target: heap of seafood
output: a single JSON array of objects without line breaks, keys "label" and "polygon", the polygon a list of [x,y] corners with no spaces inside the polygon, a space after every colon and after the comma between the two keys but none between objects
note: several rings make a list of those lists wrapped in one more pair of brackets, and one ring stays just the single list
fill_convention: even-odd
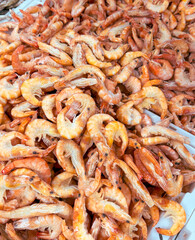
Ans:
[{"label": "heap of seafood", "polygon": [[[195,182],[195,159],[183,144],[189,144],[190,140],[169,128],[171,122],[194,134],[195,114],[194,98],[195,82],[195,11],[194,0],[157,1],[147,0],[101,0],[93,1],[47,0],[42,4],[21,10],[19,15],[11,11],[13,21],[0,23],[0,224],[1,239],[28,240],[42,239],[65,240],[124,240],[147,239],[148,226],[154,226],[158,223],[161,210],[172,218],[173,223],[170,229],[156,228],[158,234],[171,236],[175,235],[184,227],[186,220],[185,210],[175,199],[183,190],[188,191],[189,185]],[[161,116],[161,122],[155,124],[143,109],[147,109]]]}]

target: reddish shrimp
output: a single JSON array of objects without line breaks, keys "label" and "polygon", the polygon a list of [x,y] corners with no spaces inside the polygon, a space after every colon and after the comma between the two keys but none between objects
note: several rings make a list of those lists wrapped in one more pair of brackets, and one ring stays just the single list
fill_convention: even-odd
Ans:
[{"label": "reddish shrimp", "polygon": [[163,80],[168,80],[172,78],[173,74],[173,68],[170,63],[166,60],[160,59],[156,59],[149,62],[149,68],[151,72],[152,73],[158,78],[162,79]]},{"label": "reddish shrimp", "polygon": [[2,171],[3,174],[9,174],[13,169],[18,168],[28,168],[34,171],[46,182],[49,184],[50,184],[51,180],[51,171],[47,163],[44,159],[36,157],[30,157],[32,158],[19,159],[12,162],[7,165],[6,166]]}]

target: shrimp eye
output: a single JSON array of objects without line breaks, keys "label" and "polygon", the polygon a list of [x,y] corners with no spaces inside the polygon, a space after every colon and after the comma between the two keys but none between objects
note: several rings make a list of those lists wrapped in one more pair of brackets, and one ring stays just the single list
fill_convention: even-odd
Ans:
[{"label": "shrimp eye", "polygon": [[43,63],[39,63],[39,65],[43,65]]},{"label": "shrimp eye", "polygon": [[42,35],[39,33],[38,36],[39,37]]},{"label": "shrimp eye", "polygon": [[108,155],[108,153],[105,153],[106,158]]},{"label": "shrimp eye", "polygon": [[163,159],[162,155],[160,158],[161,159]]},{"label": "shrimp eye", "polygon": [[128,220],[125,222],[130,223],[130,221]]},{"label": "shrimp eye", "polygon": [[179,49],[175,50],[179,53]]},{"label": "shrimp eye", "polygon": [[63,76],[59,76],[59,78],[63,78]]},{"label": "shrimp eye", "polygon": [[176,166],[177,165],[181,164],[179,162],[175,162]]},{"label": "shrimp eye", "polygon": [[54,194],[54,191],[50,191],[50,194]]},{"label": "shrimp eye", "polygon": [[142,203],[145,203],[143,202],[145,201],[141,200]]},{"label": "shrimp eye", "polygon": [[136,198],[135,197],[135,202],[138,202],[140,200]]},{"label": "shrimp eye", "polygon": [[118,184],[118,181],[117,181],[114,183]]},{"label": "shrimp eye", "polygon": [[137,143],[134,144],[137,145]]},{"label": "shrimp eye", "polygon": [[139,147],[136,147],[136,149],[139,149]]},{"label": "shrimp eye", "polygon": [[79,193],[78,196],[79,197],[82,195]]},{"label": "shrimp eye", "polygon": [[90,109],[88,106],[87,110],[89,111]]},{"label": "shrimp eye", "polygon": [[37,152],[35,151],[33,151],[33,154],[37,154]]},{"label": "shrimp eye", "polygon": [[117,187],[119,188],[120,191],[121,189],[121,187]]},{"label": "shrimp eye", "polygon": [[103,218],[105,218],[107,216],[104,214],[102,214]]},{"label": "shrimp eye", "polygon": [[29,181],[32,182],[35,177],[36,176],[31,176],[33,177],[30,177]]},{"label": "shrimp eye", "polygon": [[101,158],[100,161],[101,162],[104,160]]}]

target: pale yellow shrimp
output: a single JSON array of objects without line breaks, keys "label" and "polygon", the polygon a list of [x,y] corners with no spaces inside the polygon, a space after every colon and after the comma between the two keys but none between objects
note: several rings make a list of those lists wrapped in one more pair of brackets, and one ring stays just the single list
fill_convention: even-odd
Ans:
[{"label": "pale yellow shrimp", "polygon": [[41,41],[46,41],[53,36],[62,29],[63,26],[63,22],[62,21],[58,21],[54,22],[50,21],[50,22],[45,30],[42,32],[40,37],[37,38]]},{"label": "pale yellow shrimp", "polygon": [[42,89],[47,89],[45,88],[53,87],[54,83],[60,80],[59,79],[58,77],[49,77],[45,78],[41,77],[39,78],[31,78],[27,80],[22,84],[21,89],[22,95],[27,101],[33,105],[37,106],[41,106],[41,103],[43,103],[34,96],[41,96],[42,92]]},{"label": "pale yellow shrimp", "polygon": [[167,181],[167,188],[166,192],[169,196],[174,197],[178,196],[181,193],[183,185],[183,175],[179,175],[177,179],[178,180],[174,180],[171,170],[170,162],[163,153],[160,152],[158,153],[159,157],[159,162],[165,176]]},{"label": "pale yellow shrimp", "polygon": [[84,50],[87,62],[90,64],[99,68],[105,68],[110,67],[113,65],[109,62],[103,62],[99,60],[94,56],[92,51],[90,49],[86,44],[82,44],[82,47]]},{"label": "pale yellow shrimp", "polygon": [[135,106],[135,107],[139,112],[143,113],[144,111],[144,109],[151,109],[154,104],[156,104],[156,100],[154,98],[146,97],[147,98],[143,99],[143,101]]},{"label": "pale yellow shrimp", "polygon": [[[27,127],[25,131],[25,135],[30,139],[25,143],[30,146],[35,146],[35,141],[37,137],[40,142],[41,138],[45,138],[47,134],[48,135],[52,137],[60,137],[60,136],[57,130],[56,124],[54,124],[44,119],[36,119],[32,121],[27,125]],[[37,127],[40,126],[41,126],[41,128]]]},{"label": "pale yellow shrimp", "polygon": [[127,131],[124,125],[121,123],[117,121],[113,121],[109,123],[108,123],[105,128],[104,134],[107,140],[108,146],[111,148],[113,145],[114,141],[119,142],[121,141],[122,142],[121,145],[116,151],[119,156],[122,156],[124,153],[127,147],[128,143],[128,138]]},{"label": "pale yellow shrimp", "polygon": [[172,236],[176,235],[183,227],[185,225],[186,219],[186,215],[185,211],[181,205],[175,201],[170,200],[156,196],[153,195],[152,197],[154,201],[156,206],[160,208],[161,210],[166,211],[165,216],[168,216],[173,219],[173,224],[171,228],[169,229],[156,228],[157,232],[163,235]]},{"label": "pale yellow shrimp", "polygon": [[124,82],[123,83],[123,84],[128,91],[132,93],[132,94],[140,91],[142,86],[141,85],[141,81],[137,78],[133,76],[131,76]]},{"label": "pale yellow shrimp", "polygon": [[128,179],[133,189],[148,206],[151,207],[155,204],[154,203],[147,189],[143,184],[138,178],[134,171],[130,169],[130,168],[126,163],[121,160],[116,159],[115,161],[114,159],[114,164],[115,164],[121,168],[124,171],[125,175]]},{"label": "pale yellow shrimp", "polygon": [[89,148],[93,145],[93,141],[87,129],[86,129],[81,138],[80,145],[83,155],[86,153]]},{"label": "pale yellow shrimp", "polygon": [[19,237],[16,232],[14,228],[12,223],[7,223],[5,229],[5,231],[9,237],[9,239],[14,240],[21,240],[23,239]]},{"label": "pale yellow shrimp", "polygon": [[16,118],[28,117],[36,114],[36,111],[32,111],[31,109],[34,109],[38,107],[36,106],[35,106],[26,101],[21,103],[20,103],[16,105],[16,106],[12,108],[11,113],[12,116]]},{"label": "pale yellow shrimp", "polygon": [[7,46],[1,49],[0,50],[0,55],[6,54],[13,51],[19,46],[21,45],[21,42],[20,41],[17,41],[13,42]]},{"label": "pale yellow shrimp", "polygon": [[142,144],[145,145],[149,146],[152,145],[163,144],[169,142],[169,138],[165,137],[158,136],[156,137],[147,137],[139,138]]},{"label": "pale yellow shrimp", "polygon": [[103,222],[101,222],[103,229],[105,229],[109,236],[109,240],[121,240],[119,239],[128,240],[132,240],[132,239],[129,235],[129,234],[124,233],[120,228],[116,222],[112,219],[107,217],[105,217],[102,215],[100,215],[101,221]]},{"label": "pale yellow shrimp", "polygon": [[166,25],[160,20],[156,20],[156,21],[158,24],[159,33],[157,34],[161,37],[157,38],[157,43],[160,44],[165,43],[163,42],[170,41],[171,39],[171,34]]},{"label": "pale yellow shrimp", "polygon": [[102,132],[103,125],[104,123],[108,123],[115,120],[114,119],[114,118],[107,114],[96,114],[89,118],[89,119],[87,123],[87,130],[89,133],[93,141],[98,149],[103,155],[107,157],[110,151],[110,149],[107,143],[107,141],[105,137]]},{"label": "pale yellow shrimp", "polygon": [[102,49],[100,45],[100,43],[97,38],[91,35],[79,35],[77,36],[72,40],[71,44],[73,44],[73,45],[78,42],[83,42],[87,44],[92,50],[96,57],[102,61],[104,61],[104,58]]},{"label": "pale yellow shrimp", "polygon": [[127,201],[123,193],[119,188],[115,187],[105,187],[101,189],[103,190],[102,191],[104,199],[106,199],[115,203],[118,205],[128,213],[128,206]]},{"label": "pale yellow shrimp", "polygon": [[85,74],[89,74],[97,76],[103,83],[105,80],[105,74],[98,68],[94,66],[90,65],[82,65],[82,66],[75,69],[71,71],[63,78],[57,83],[56,82],[55,87],[58,91],[59,90],[63,89],[66,84],[66,82],[70,81],[76,78],[83,76]]},{"label": "pale yellow shrimp", "polygon": [[57,93],[56,100],[56,109],[58,114],[62,109],[62,106],[61,105],[62,101],[67,101],[69,97],[70,98],[73,95],[77,93],[83,93],[81,92],[83,91],[78,88],[74,88],[74,89],[69,87],[64,89],[58,94]]},{"label": "pale yellow shrimp", "polygon": [[[37,235],[39,238],[44,239],[52,239],[57,238],[60,234],[62,230],[61,231],[62,220],[63,219],[56,215],[47,215],[45,216],[41,216],[29,218],[25,218],[18,220],[13,223],[14,228],[20,230],[24,230],[28,229],[30,230],[41,229],[41,232],[38,232]],[[49,233],[43,232],[46,228],[48,229]]]},{"label": "pale yellow shrimp", "polygon": [[118,73],[121,68],[121,66],[120,65],[116,63],[116,64],[111,67],[103,69],[103,71],[107,77],[113,76]]},{"label": "pale yellow shrimp", "polygon": [[148,87],[142,88],[142,90],[134,94],[131,94],[129,98],[131,98],[128,100],[136,100],[148,97],[150,98],[154,98],[159,104],[161,109],[160,108],[161,113],[161,117],[162,119],[166,116],[167,112],[167,102],[165,97],[162,91],[157,87],[156,87],[150,86],[152,87]]},{"label": "pale yellow shrimp", "polygon": [[[75,94],[69,98],[66,102],[66,107],[58,114],[57,119],[57,128],[61,136],[62,136],[67,139],[71,139],[80,136],[80,135],[83,131],[88,119],[95,113],[96,107],[95,103],[92,97],[91,98],[88,94],[84,94],[82,93],[80,94]],[[68,106],[72,104],[75,100],[76,101],[81,104],[78,111],[81,113],[76,117],[72,120],[74,121],[72,123],[68,118],[64,116],[65,114],[68,110]]]},{"label": "pale yellow shrimp", "polygon": [[6,133],[4,136],[3,135],[0,139],[0,148],[1,148],[7,151],[4,151],[0,152],[0,157],[1,161],[5,161],[16,158],[27,157],[37,156],[42,157],[46,155],[48,155],[49,152],[53,150],[54,146],[50,146],[49,148],[44,150],[40,149],[37,147],[30,147],[23,144],[12,145],[12,140],[16,138],[18,138],[24,141],[28,138],[24,135],[18,132],[14,131]]},{"label": "pale yellow shrimp", "polygon": [[130,125],[136,125],[140,123],[142,118],[140,113],[134,108],[133,107],[133,106],[135,102],[133,101],[128,101],[128,102],[119,107],[116,112],[116,116],[118,120],[125,124]]},{"label": "pale yellow shrimp", "polygon": [[86,65],[87,63],[85,53],[82,47],[82,44],[78,43],[73,49],[73,54],[72,58],[73,64],[75,68],[81,67],[82,65]]},{"label": "pale yellow shrimp", "polygon": [[181,142],[178,138],[177,139],[169,141],[168,144],[169,145],[174,149],[176,150],[180,157],[184,160],[184,164],[189,168],[193,170],[195,170],[195,160],[191,154],[187,149]]},{"label": "pale yellow shrimp", "polygon": [[195,97],[184,94],[180,94],[172,98],[171,99],[169,102],[169,110],[172,112],[176,113],[178,115],[191,115],[195,114],[195,106],[191,105],[183,105],[184,98],[185,99],[190,100],[194,100],[194,98]]},{"label": "pale yellow shrimp", "polygon": [[132,60],[132,61],[123,67],[113,78],[113,80],[114,80],[119,83],[122,83],[128,80],[128,79],[131,75],[133,71],[136,67],[138,62],[136,61],[138,60]]},{"label": "pale yellow shrimp", "polygon": [[46,183],[50,184],[51,180],[51,171],[48,164],[47,163],[44,159],[36,157],[30,157],[32,158],[27,158],[15,160],[8,164],[6,166],[2,171],[3,174],[9,174],[13,169],[20,168],[27,168],[32,170],[36,173],[37,173],[39,177],[43,179]]},{"label": "pale yellow shrimp", "polygon": [[132,52],[131,50],[130,52],[126,52],[123,57],[122,57],[120,62],[122,66],[124,66],[132,62],[133,60],[139,58],[137,57],[142,57],[146,59],[147,60],[149,60],[148,56],[142,52],[140,51]]},{"label": "pale yellow shrimp", "polygon": [[0,39],[0,49],[2,49],[8,46],[10,44],[8,42],[2,39]]},{"label": "pale yellow shrimp", "polygon": [[121,45],[115,49],[109,50],[110,51],[103,49],[105,48],[102,48],[103,50],[104,55],[107,59],[112,60],[117,60],[121,58],[129,48],[129,45],[127,44],[123,44],[125,45]]},{"label": "pale yellow shrimp", "polygon": [[46,204],[42,203],[34,204],[20,208],[14,209],[16,210],[6,211],[0,210],[0,217],[4,218],[15,219],[26,218],[33,217],[44,216],[50,214],[56,214],[68,220],[69,219],[71,219],[72,215],[72,207],[68,204],[64,202],[59,202],[61,203],[53,204]]},{"label": "pale yellow shrimp", "polygon": [[148,126],[144,127],[141,131],[141,136],[144,137],[148,137],[152,135],[159,135],[167,137],[170,139],[176,140],[182,142],[180,143],[185,143],[189,144],[190,142],[189,138],[181,135],[178,133],[168,128],[162,126],[156,125],[151,125],[153,126]]},{"label": "pale yellow shrimp", "polygon": [[43,51],[52,55],[60,59],[62,64],[66,66],[67,65],[72,65],[72,60],[70,56],[68,54],[61,50],[51,46],[52,45],[45,44],[47,43],[38,42],[39,48]]},{"label": "pale yellow shrimp", "polygon": [[121,23],[115,25],[109,29],[108,34],[108,38],[109,38],[111,42],[115,42],[120,43],[122,42],[122,39],[120,37],[116,37],[116,36],[121,34],[124,29],[129,26],[129,23],[127,22],[122,22],[121,20]]},{"label": "pale yellow shrimp", "polygon": [[1,79],[0,80],[0,96],[5,99],[8,100],[12,99],[17,98],[21,95],[21,92],[20,87],[22,83],[22,78],[16,79],[16,80],[13,84],[9,82],[11,81],[9,80],[15,80],[16,75],[14,74],[15,75],[10,75]]},{"label": "pale yellow shrimp", "polygon": [[[188,64],[185,65],[181,67],[177,67],[175,70],[174,78],[177,85],[181,87],[188,88],[195,88],[194,74],[195,70],[194,72],[194,67],[192,65]],[[186,73],[186,69],[190,70],[189,71],[189,73]]]},{"label": "pale yellow shrimp", "polygon": [[174,70],[173,72],[173,68],[172,66],[169,62],[169,61],[162,59],[154,59],[156,60],[151,60],[149,63],[149,69],[153,75],[154,74],[157,78],[164,80],[168,80],[172,78],[173,74]]},{"label": "pale yellow shrimp", "polygon": [[51,46],[58,48],[63,51],[71,55],[72,51],[70,47],[70,45],[69,47],[66,43],[62,43],[58,38],[64,30],[62,29],[63,30],[54,35],[55,36],[51,38],[50,43]]},{"label": "pale yellow shrimp", "polygon": [[98,213],[105,214],[121,222],[127,222],[125,221],[131,222],[131,218],[129,214],[123,210],[120,206],[110,201],[101,199],[98,193],[95,193],[86,199],[86,203],[87,209],[93,212],[94,213]]},{"label": "pale yellow shrimp", "polygon": [[[71,154],[66,154],[67,150],[67,146],[68,146],[66,143],[67,140],[61,140],[59,141],[58,142],[56,148],[56,156],[58,160],[59,165],[63,168],[64,171],[71,173],[75,173],[75,170],[70,159],[69,160],[69,155]],[[72,142],[69,142],[70,146],[75,147],[75,149],[77,149],[76,148]],[[74,150],[74,147],[72,150],[73,152],[76,151],[76,150]]]},{"label": "pale yellow shrimp", "polygon": [[157,3],[158,4],[154,4],[152,0],[148,0],[150,1],[145,1],[145,7],[150,10],[154,12],[162,13],[163,12],[167,9],[169,5],[169,1],[167,0],[166,0],[159,4]]},{"label": "pale yellow shrimp", "polygon": [[94,239],[90,233],[88,231],[86,221],[87,223],[87,213],[85,205],[85,197],[83,196],[79,196],[75,201],[74,206],[73,217],[73,221],[74,235],[76,240],[94,240]]},{"label": "pale yellow shrimp", "polygon": [[42,101],[42,108],[47,118],[48,119],[53,122],[56,123],[56,117],[54,116],[53,109],[55,108],[56,104],[56,98],[57,94],[52,94],[45,96],[43,100]]},{"label": "pale yellow shrimp", "polygon": [[[76,170],[77,175],[83,179],[85,178],[85,167],[83,159],[81,150],[79,146],[72,140],[62,139],[64,140],[60,140],[57,145],[56,152],[58,158],[59,164],[63,167],[65,171],[73,173],[75,173],[75,171]],[[71,167],[70,163],[71,163],[73,164],[74,168],[73,169],[72,171],[69,171],[66,169],[68,164],[68,167]],[[71,162],[70,161],[69,158],[71,158]],[[67,161],[68,159],[69,161]]]},{"label": "pale yellow shrimp", "polygon": [[52,181],[52,187],[54,191],[55,192],[57,193],[59,197],[64,198],[74,198],[78,196],[79,192],[77,185],[70,185],[71,180],[75,174],[73,173],[65,172],[63,172],[54,177],[54,179]]},{"label": "pale yellow shrimp", "polygon": [[46,65],[37,65],[33,67],[37,70],[38,70],[39,73],[44,74],[48,74],[52,76],[55,76],[64,77],[68,72],[69,71],[63,68],[57,68],[52,66]]},{"label": "pale yellow shrimp", "polygon": [[73,88],[76,87],[84,88],[90,86],[92,86],[98,84],[98,82],[96,78],[95,77],[93,78],[80,78],[73,80],[72,81],[67,83],[66,86],[69,87]]}]

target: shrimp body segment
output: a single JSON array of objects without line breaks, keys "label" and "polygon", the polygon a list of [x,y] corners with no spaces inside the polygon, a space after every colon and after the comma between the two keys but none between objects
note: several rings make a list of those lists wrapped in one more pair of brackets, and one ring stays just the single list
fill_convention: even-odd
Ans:
[{"label": "shrimp body segment", "polygon": [[[85,94],[74,94],[73,96],[68,99],[66,103],[66,107],[58,114],[57,119],[57,128],[61,136],[62,136],[67,139],[72,139],[76,137],[80,136],[83,131],[88,119],[95,113],[95,105],[96,107],[94,100],[89,95]],[[77,109],[80,113],[78,116],[73,119],[73,123],[68,119],[69,118],[64,116],[67,112],[69,108],[74,102],[78,102],[81,106]]]},{"label": "shrimp body segment", "polygon": [[156,228],[157,232],[163,235],[172,236],[176,235],[183,227],[185,225],[186,219],[186,215],[185,211],[182,206],[178,203],[177,202],[156,196],[153,195],[152,197],[154,201],[156,206],[160,208],[161,210],[166,211],[165,216],[170,216],[173,220],[173,224],[171,228],[169,229]]}]

